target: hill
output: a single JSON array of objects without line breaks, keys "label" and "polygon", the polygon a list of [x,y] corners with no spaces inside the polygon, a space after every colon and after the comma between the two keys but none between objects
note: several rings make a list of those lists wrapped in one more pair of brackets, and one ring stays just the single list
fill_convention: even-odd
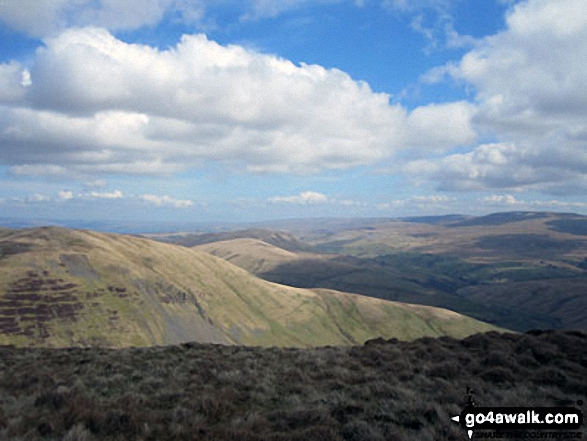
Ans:
[{"label": "hill", "polygon": [[258,245],[249,247],[229,241],[207,245],[202,249],[243,267],[262,278],[281,284],[305,288],[326,288],[356,293],[383,299],[442,307],[506,328],[523,331],[535,328],[564,329],[587,329],[587,295],[583,294],[587,288],[587,235],[582,234],[587,217],[572,214],[512,212],[476,217],[451,216],[377,220],[339,229],[339,223],[330,231],[326,221],[312,229],[306,224],[306,230],[298,230],[299,241],[307,241],[307,246],[320,252],[287,254],[287,259],[283,251]]},{"label": "hill", "polygon": [[294,252],[303,251],[313,251],[312,247],[305,243],[299,240],[291,234],[285,232],[259,228],[213,233],[184,233],[162,234],[152,235],[153,239],[188,247],[238,239],[256,239],[265,243],[285,250]]},{"label": "hill", "polygon": [[118,347],[164,345],[190,341],[267,346],[310,346],[360,343],[376,336],[411,339],[426,335],[444,335],[463,336],[490,329],[489,325],[441,309],[421,308],[338,292],[293,288],[264,281],[223,260],[199,251],[136,237],[64,229],[52,227],[5,231],[0,235],[0,344],[14,344],[18,346],[99,346]]},{"label": "hill", "polygon": [[[410,342],[375,340],[362,346],[303,349],[255,348],[192,344],[152,348],[102,349],[20,349],[0,347],[0,439],[110,440],[205,440],[282,441],[311,440],[436,441],[469,439],[465,430],[451,420],[473,398],[478,407],[570,407],[585,411],[587,364],[585,333],[556,331],[521,334],[480,333],[461,340],[444,337],[436,339],[426,338]],[[516,436],[509,432],[493,438],[526,439],[534,430]],[[563,436],[569,433],[548,428],[548,432]]]},{"label": "hill", "polygon": [[209,253],[222,258],[254,274],[270,271],[281,264],[300,259],[300,255],[282,248],[270,244],[254,238],[240,238],[238,239],[226,240],[195,246],[194,249]]}]

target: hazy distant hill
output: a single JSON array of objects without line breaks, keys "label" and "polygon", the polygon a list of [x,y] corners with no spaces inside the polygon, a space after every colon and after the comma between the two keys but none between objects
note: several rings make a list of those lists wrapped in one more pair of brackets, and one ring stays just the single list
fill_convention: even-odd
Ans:
[{"label": "hazy distant hill", "polygon": [[118,347],[159,345],[190,341],[269,346],[304,346],[360,343],[375,336],[411,339],[424,335],[444,335],[463,336],[490,329],[490,326],[445,310],[399,304],[332,291],[297,289],[266,282],[223,260],[195,250],[134,237],[54,228],[1,231],[0,238],[0,344],[52,346],[79,346],[98,345]]},{"label": "hazy distant hill", "polygon": [[455,219],[455,222],[446,222],[445,224],[452,227],[483,226],[496,225],[503,225],[508,223],[525,221],[537,219],[543,219],[549,217],[549,213],[543,212],[506,212],[504,213],[495,213],[484,216],[461,219]]},{"label": "hazy distant hill", "polygon": [[[587,224],[587,217],[572,214],[512,212],[476,217],[450,216],[380,220],[353,228],[326,230],[326,221],[311,229],[309,223],[303,234],[308,246],[323,253],[292,253],[257,243],[245,246],[243,241],[224,241],[206,245],[201,249],[226,259],[268,280],[287,285],[308,288],[321,287],[362,294],[378,298],[443,307],[508,328],[522,331],[534,328],[587,329],[587,236],[583,230]],[[247,236],[243,230],[238,235]]]},{"label": "hazy distant hill", "polygon": [[188,247],[236,239],[256,239],[284,250],[293,251],[310,251],[314,249],[307,244],[302,242],[291,234],[281,231],[276,231],[264,229],[246,229],[226,232],[212,233],[178,234],[156,235],[155,239]]}]

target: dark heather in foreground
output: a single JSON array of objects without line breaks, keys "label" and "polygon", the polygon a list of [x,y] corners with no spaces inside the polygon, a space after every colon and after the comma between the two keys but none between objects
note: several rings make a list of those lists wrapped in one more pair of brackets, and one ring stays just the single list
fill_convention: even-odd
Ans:
[{"label": "dark heather in foreground", "polygon": [[477,406],[549,406],[577,407],[584,412],[587,393],[587,334],[576,331],[533,331],[527,334],[497,333],[477,334],[461,340],[446,337],[421,339],[411,342],[372,340],[361,346],[305,349],[259,348],[188,343],[165,347],[118,349],[44,349],[0,347],[0,439],[9,440],[244,440],[468,440],[464,430],[451,420],[468,402],[467,390],[472,389]]}]

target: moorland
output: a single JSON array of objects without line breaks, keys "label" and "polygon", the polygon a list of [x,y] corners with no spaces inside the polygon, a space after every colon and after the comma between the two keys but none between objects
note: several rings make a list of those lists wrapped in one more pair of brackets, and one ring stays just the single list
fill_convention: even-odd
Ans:
[{"label": "moorland", "polygon": [[[0,230],[0,439],[21,440],[377,440],[465,440],[468,434],[451,420],[473,397],[478,406],[578,407],[584,411],[587,397],[587,217],[571,214],[543,213],[500,213],[483,217],[451,216],[393,219],[295,221],[222,231],[175,232],[135,236],[51,227]],[[527,433],[514,434],[508,439],[525,439]]]},{"label": "moorland", "polygon": [[0,343],[18,346],[55,347],[89,346],[110,347],[148,346],[193,342],[221,343],[230,345],[306,347],[361,344],[368,339],[377,337],[411,339],[423,336],[448,336],[461,337],[498,328],[445,309],[394,302],[326,289],[297,288],[265,281],[224,260],[201,251],[142,238],[52,227],[0,231]]},{"label": "moorland", "polygon": [[283,229],[250,229],[220,233],[155,235],[154,238],[202,250],[223,258],[269,281],[302,288],[325,288],[355,293],[377,298],[446,308],[494,325],[522,332],[531,329],[587,329],[587,319],[587,217],[581,215],[541,212],[510,212],[477,217],[455,216],[422,217],[398,219],[332,220],[322,220],[314,224],[299,222],[276,224]]},{"label": "moorland", "polygon": [[[310,349],[266,348],[188,343],[163,347],[118,349],[82,348],[52,349],[0,347],[0,439],[21,440],[240,440],[244,441],[273,440],[360,440],[435,441],[468,439],[465,430],[451,420],[468,402],[470,389],[478,406],[532,406],[585,408],[587,392],[587,334],[575,331],[540,331],[523,334],[489,332],[459,340],[448,337],[419,339],[411,342],[372,340],[361,346],[322,347]],[[522,435],[508,439],[528,439]]]}]

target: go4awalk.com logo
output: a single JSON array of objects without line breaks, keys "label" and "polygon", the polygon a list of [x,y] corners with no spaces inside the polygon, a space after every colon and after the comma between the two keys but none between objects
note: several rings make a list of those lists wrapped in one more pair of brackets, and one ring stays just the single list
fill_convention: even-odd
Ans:
[{"label": "go4awalk.com logo", "polygon": [[[471,439],[475,430],[491,430],[503,432],[508,431],[520,431],[533,430],[546,431],[563,430],[570,431],[580,429],[583,423],[583,416],[580,410],[573,408],[551,407],[479,407],[467,406],[459,415],[451,418],[465,429]],[[535,435],[527,438],[557,438],[557,436],[548,437]]]}]

